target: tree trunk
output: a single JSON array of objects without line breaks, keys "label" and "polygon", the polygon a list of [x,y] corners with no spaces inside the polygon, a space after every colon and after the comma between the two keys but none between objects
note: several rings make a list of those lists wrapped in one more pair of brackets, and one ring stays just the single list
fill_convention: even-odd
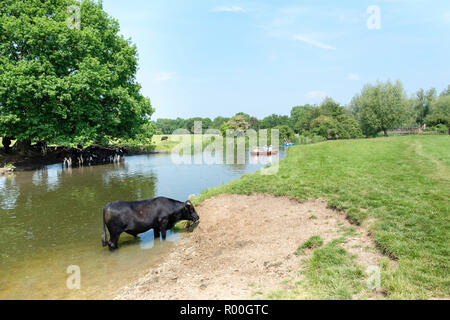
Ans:
[{"label": "tree trunk", "polygon": [[386,137],[388,137],[387,129],[383,129],[384,135]]},{"label": "tree trunk", "polygon": [[18,153],[19,155],[24,156],[31,155],[33,152],[33,150],[31,146],[31,140],[29,139],[28,139],[21,141],[17,141],[13,148],[14,152]]},{"label": "tree trunk", "polygon": [[46,157],[48,153],[48,147],[46,142],[45,141],[41,141],[37,143],[35,147],[39,150],[42,156]]},{"label": "tree trunk", "polygon": [[2,141],[2,145],[3,143],[5,153],[9,153],[10,149],[11,149],[10,146],[12,138],[10,137],[3,137]]}]

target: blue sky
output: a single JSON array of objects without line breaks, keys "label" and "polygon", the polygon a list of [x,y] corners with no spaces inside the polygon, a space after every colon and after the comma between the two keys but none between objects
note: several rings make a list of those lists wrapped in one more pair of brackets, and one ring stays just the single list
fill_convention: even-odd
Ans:
[{"label": "blue sky", "polygon": [[[137,45],[139,56],[139,69],[136,80],[141,83],[143,95],[149,96],[156,111],[152,118],[201,117],[230,116],[242,111],[261,118],[273,113],[288,114],[293,106],[309,103],[318,103],[327,95],[345,105],[367,83],[374,83],[378,80],[401,80],[410,95],[420,88],[436,87],[439,92],[450,84],[450,1],[416,0],[294,1],[280,0],[276,1],[156,0],[103,0],[104,10],[119,20],[123,35]],[[380,29],[369,29],[366,24],[371,15],[366,9],[375,4],[380,10]]]}]

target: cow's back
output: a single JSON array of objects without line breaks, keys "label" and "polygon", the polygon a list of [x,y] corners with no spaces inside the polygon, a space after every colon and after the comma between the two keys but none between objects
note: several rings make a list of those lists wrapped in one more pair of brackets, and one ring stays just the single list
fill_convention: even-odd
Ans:
[{"label": "cow's back", "polygon": [[133,215],[133,211],[132,207],[129,202],[123,201],[114,201],[116,202],[111,202],[106,205],[103,211],[106,224],[114,221],[114,223],[122,225],[127,223]]}]

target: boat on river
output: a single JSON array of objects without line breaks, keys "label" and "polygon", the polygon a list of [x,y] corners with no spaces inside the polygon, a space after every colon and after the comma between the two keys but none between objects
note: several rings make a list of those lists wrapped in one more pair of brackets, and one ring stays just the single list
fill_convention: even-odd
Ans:
[{"label": "boat on river", "polygon": [[278,150],[274,150],[271,148],[262,147],[264,148],[258,148],[254,147],[256,148],[252,148],[250,152],[252,156],[253,155],[261,156],[260,155],[266,156],[275,155],[273,154],[278,154],[279,151]]}]

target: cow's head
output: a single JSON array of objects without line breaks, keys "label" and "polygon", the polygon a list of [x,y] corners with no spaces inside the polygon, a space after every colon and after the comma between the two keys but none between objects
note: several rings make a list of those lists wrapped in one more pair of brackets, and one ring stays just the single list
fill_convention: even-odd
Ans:
[{"label": "cow's head", "polygon": [[189,200],[185,202],[184,219],[191,221],[196,222],[200,219],[193,205],[190,200]]}]

